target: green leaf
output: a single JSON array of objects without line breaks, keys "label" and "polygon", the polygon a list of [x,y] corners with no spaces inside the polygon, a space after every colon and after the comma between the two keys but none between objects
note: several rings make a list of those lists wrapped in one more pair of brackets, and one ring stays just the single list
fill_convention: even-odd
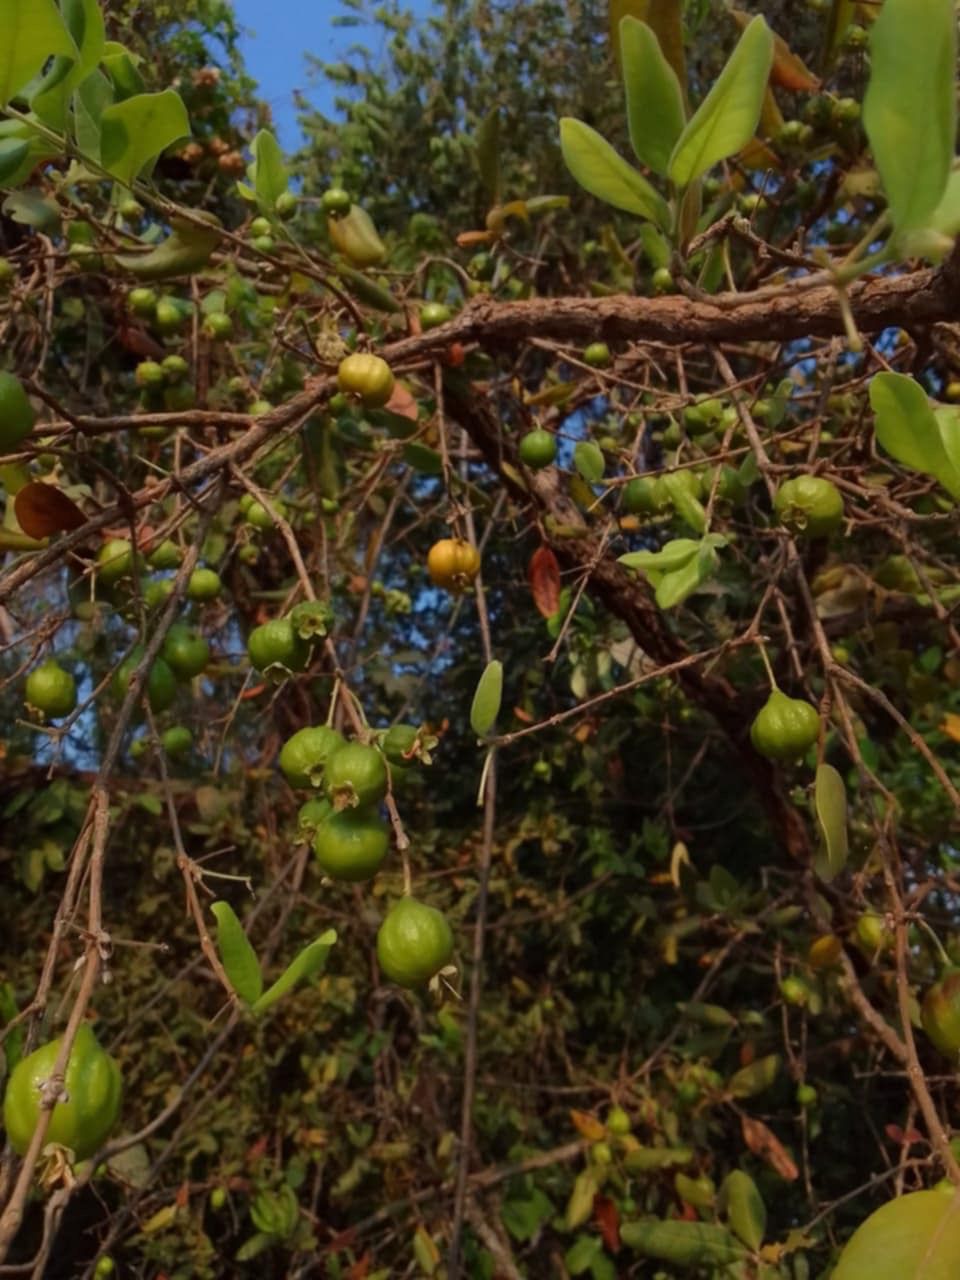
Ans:
[{"label": "green leaf", "polygon": [[831,1280],[955,1280],[960,1273],[960,1193],[955,1191],[928,1190],[908,1194],[885,1205],[870,1215],[848,1240]]},{"label": "green leaf", "polygon": [[898,232],[925,225],[942,199],[953,160],[956,132],[955,73],[956,56],[956,22],[953,0],[885,0],[870,33],[871,76],[864,100],[863,122],[887,196],[891,218]]},{"label": "green leaf", "polygon": [[719,77],[678,140],[669,164],[669,176],[679,186],[685,186],[720,162],[742,149],[754,135],[759,119],[773,56],[774,46],[772,34],[763,17],[758,15],[748,24]]},{"label": "green leaf", "polygon": [[275,208],[277,198],[287,190],[289,181],[282,151],[273,134],[266,130],[261,130],[254,138],[251,147],[253,160],[247,171],[249,179],[254,189],[259,207],[263,212],[272,214]]},{"label": "green leaf", "polygon": [[683,567],[695,557],[700,547],[700,541],[684,538],[670,540],[657,552],[643,550],[624,554],[618,558],[618,562],[629,568],[662,573],[668,573]]},{"label": "green leaf", "polygon": [[471,707],[470,718],[471,727],[478,737],[482,738],[490,731],[499,713],[502,697],[503,671],[502,662],[493,659],[485,668],[476,687]]},{"label": "green leaf", "polygon": [[545,1221],[552,1217],[555,1211],[551,1200],[538,1188],[534,1187],[522,1198],[511,1198],[504,1201],[501,1208],[500,1216],[503,1223],[514,1239],[522,1243],[534,1238]]},{"label": "green leaf", "polygon": [[660,194],[594,130],[574,117],[563,117],[560,122],[561,150],[567,167],[577,182],[591,194],[615,207],[657,223],[666,230],[669,225],[669,209]]},{"label": "green leaf", "polygon": [[74,108],[73,125],[77,145],[83,154],[93,160],[99,162],[100,156],[100,131],[103,112],[114,102],[114,91],[108,78],[101,71],[95,71],[81,83],[74,95]]},{"label": "green leaf", "polygon": [[727,1228],[717,1224],[675,1221],[648,1220],[622,1224],[620,1231],[621,1239],[627,1246],[644,1255],[680,1265],[721,1266],[740,1261],[746,1257],[746,1250]]},{"label": "green leaf", "polygon": [[735,1233],[751,1251],[756,1252],[761,1246],[766,1228],[767,1213],[762,1197],[753,1179],[742,1170],[734,1169],[727,1176],[721,1188],[720,1203]]},{"label": "green leaf", "polygon": [[605,461],[601,448],[591,441],[579,441],[575,447],[573,457],[574,466],[581,477],[589,484],[595,484],[602,480],[605,468]]},{"label": "green leaf", "polygon": [[817,770],[814,791],[814,805],[822,843],[814,859],[814,869],[821,879],[829,883],[845,866],[848,854],[847,813],[846,795],[843,781],[839,773],[830,764],[821,764]]},{"label": "green leaf", "polygon": [[762,1092],[771,1086],[779,1073],[781,1062],[780,1055],[772,1054],[759,1059],[735,1072],[728,1082],[727,1087],[731,1095],[736,1098],[747,1098]]},{"label": "green leaf", "polygon": [[114,255],[116,263],[140,280],[149,281],[192,274],[204,267],[222,237],[219,221],[210,213],[197,213],[197,217],[210,225],[202,226],[178,217],[171,218],[172,233],[161,243],[143,254],[127,253]]},{"label": "green leaf", "polygon": [[298,983],[320,972],[325,965],[329,951],[337,940],[336,930],[328,929],[319,937],[302,949],[281,975],[252,1005],[253,1014],[259,1016],[292,989]]},{"label": "green leaf", "polygon": [[95,69],[103,53],[105,44],[104,18],[98,0],[62,0],[63,16],[79,56],[57,56],[30,100],[32,109],[41,120],[52,128],[61,131],[65,128],[69,100],[74,91]]},{"label": "green leaf", "polygon": [[647,24],[627,16],[620,23],[620,42],[630,140],[638,160],[662,176],[666,176],[671,154],[684,128],[686,118],[682,90],[676,74],[664,56],[656,36]]},{"label": "green leaf", "polygon": [[678,515],[692,528],[699,533],[706,532],[706,511],[702,504],[690,491],[686,476],[678,472],[670,472],[663,477],[664,486]]},{"label": "green leaf", "polygon": [[591,1165],[579,1172],[566,1207],[564,1220],[567,1230],[575,1230],[589,1220],[593,1210],[593,1202],[598,1188],[597,1173]]},{"label": "green leaf", "polygon": [[688,1147],[669,1148],[655,1147],[639,1147],[627,1152],[624,1158],[624,1166],[628,1172],[635,1173],[686,1165],[694,1159],[695,1153],[693,1149]]},{"label": "green leaf", "polygon": [[16,222],[33,227],[44,232],[57,232],[60,226],[60,213],[58,205],[52,200],[47,199],[34,189],[12,193],[5,198],[2,207],[2,212]]},{"label": "green leaf", "polygon": [[603,1241],[597,1236],[579,1235],[564,1256],[564,1265],[568,1273],[572,1276],[577,1276],[585,1273],[590,1270],[596,1258],[603,1254]]},{"label": "green leaf", "polygon": [[14,138],[0,139],[0,185],[12,185],[10,180],[20,167],[23,161],[29,155],[29,144],[21,139]]},{"label": "green leaf", "polygon": [[253,1004],[261,996],[263,981],[259,960],[248,939],[241,923],[230,905],[224,901],[217,901],[210,905],[217,922],[217,944],[223,966],[237,994],[248,1004]]},{"label": "green leaf", "polygon": [[443,462],[442,455],[437,451],[417,441],[412,441],[404,446],[403,453],[403,460],[415,470],[424,474],[433,475],[441,475],[443,470]]},{"label": "green leaf", "polygon": [[77,49],[53,0],[0,0],[0,106],[5,106],[29,83],[53,54],[77,58]]},{"label": "green leaf", "polygon": [[944,446],[939,425],[924,391],[914,379],[902,374],[883,372],[872,378],[869,390],[870,402],[875,414],[875,430],[878,441],[896,460],[913,469],[936,478],[955,499],[960,497],[960,469],[954,466]]},{"label": "green leaf", "polygon": [[169,89],[159,93],[139,94],[107,107],[102,113],[100,160],[105,169],[120,181],[129,184],[164,150],[190,133],[189,121],[183,101],[175,91]]},{"label": "green leaf", "polygon": [[348,293],[374,309],[389,313],[397,313],[403,310],[402,304],[388,291],[364,274],[344,264],[338,264],[337,273],[343,282]]}]

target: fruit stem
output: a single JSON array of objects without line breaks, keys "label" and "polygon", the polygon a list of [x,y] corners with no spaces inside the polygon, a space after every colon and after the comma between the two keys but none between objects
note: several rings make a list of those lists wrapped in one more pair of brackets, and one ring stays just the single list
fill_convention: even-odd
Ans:
[{"label": "fruit stem", "polygon": [[952,969],[956,967],[954,962],[945,950],[943,945],[933,929],[921,917],[917,916],[916,922],[919,926],[931,939],[945,969]]},{"label": "fruit stem", "polygon": [[778,691],[779,687],[775,678],[771,664],[763,640],[757,637],[756,642],[772,691]]}]

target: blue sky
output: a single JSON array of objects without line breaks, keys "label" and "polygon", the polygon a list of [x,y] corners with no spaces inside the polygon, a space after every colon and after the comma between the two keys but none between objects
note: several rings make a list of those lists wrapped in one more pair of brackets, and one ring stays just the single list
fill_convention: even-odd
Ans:
[{"label": "blue sky", "polygon": [[[299,138],[292,98],[294,88],[304,89],[318,106],[328,111],[332,110],[332,93],[325,88],[308,86],[304,57],[308,51],[331,62],[352,44],[368,44],[375,56],[383,44],[377,28],[363,27],[340,29],[331,26],[331,19],[345,12],[338,0],[234,0],[234,9],[246,33],[242,46],[248,69],[260,86],[260,96],[271,105],[279,139],[285,148],[294,148]],[[432,8],[432,0],[405,0],[404,8],[423,16]]]}]

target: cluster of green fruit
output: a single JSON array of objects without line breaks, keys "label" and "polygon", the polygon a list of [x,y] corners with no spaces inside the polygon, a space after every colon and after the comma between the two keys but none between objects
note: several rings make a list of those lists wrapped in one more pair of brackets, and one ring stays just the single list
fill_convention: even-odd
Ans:
[{"label": "cluster of green fruit", "polygon": [[251,665],[268,679],[282,680],[291,674],[301,673],[308,668],[312,659],[314,643],[325,636],[333,620],[333,611],[328,603],[320,601],[305,601],[295,606],[286,616],[271,620],[256,627],[248,637],[247,649]]},{"label": "cluster of green fruit", "polygon": [[[311,842],[318,867],[332,880],[351,883],[369,881],[382,866],[389,850],[389,824],[380,812],[389,786],[395,786],[417,752],[418,732],[412,725],[395,725],[383,735],[379,746],[359,741],[347,741],[334,728],[324,725],[301,729],[284,744],[279,756],[280,768],[292,788],[315,788],[323,794],[306,802],[297,814],[300,834]],[[439,911],[406,895],[391,907],[377,934],[377,956],[383,974],[399,985],[411,987],[426,983],[448,964],[454,945],[449,924]]]},{"label": "cluster of green fruit", "polygon": [[[148,609],[156,608],[168,599],[173,589],[173,578],[149,577],[150,572],[161,573],[179,568],[183,553],[173,540],[164,540],[145,555],[127,539],[111,538],[100,547],[96,560],[96,574],[97,588],[106,588],[108,596],[116,599],[115,589],[130,588],[134,574],[146,569],[147,575],[140,578],[141,595]],[[186,583],[185,594],[187,599],[195,603],[209,603],[219,598],[223,589],[222,581],[216,571],[206,566],[198,566],[191,573]]]}]

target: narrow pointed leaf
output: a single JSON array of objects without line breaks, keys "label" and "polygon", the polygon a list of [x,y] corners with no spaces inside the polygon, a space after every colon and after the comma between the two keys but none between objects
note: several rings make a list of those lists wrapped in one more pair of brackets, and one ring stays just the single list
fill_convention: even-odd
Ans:
[{"label": "narrow pointed leaf", "polygon": [[493,659],[486,667],[477,685],[472,703],[470,717],[471,727],[478,737],[484,737],[493,726],[499,713],[502,697],[503,671],[502,663]]},{"label": "narrow pointed leaf", "polygon": [[721,1189],[720,1199],[732,1228],[741,1241],[750,1249],[755,1252],[760,1248],[765,1234],[767,1214],[763,1199],[753,1179],[742,1170],[735,1169],[728,1174]]},{"label": "narrow pointed leaf", "polygon": [[282,974],[252,1005],[253,1015],[259,1015],[264,1012],[302,981],[319,973],[325,965],[329,951],[337,940],[336,930],[328,929],[322,935],[302,949]]},{"label": "narrow pointed leaf", "polygon": [[589,484],[596,484],[602,479],[605,467],[604,457],[601,449],[591,441],[581,441],[575,446],[573,458],[575,468],[581,477]]},{"label": "narrow pointed leaf", "polygon": [[682,0],[610,0],[609,7],[610,39],[615,57],[622,70],[622,55],[620,43],[620,23],[628,16],[643,22],[652,30],[667,61],[672,68],[681,86],[686,86],[686,76]]},{"label": "narrow pointed leaf", "polygon": [[620,40],[629,132],[632,147],[639,161],[662,176],[666,175],[671,154],[683,130],[686,118],[682,90],[676,74],[664,56],[656,36],[648,25],[626,16],[621,23]]},{"label": "narrow pointed leaf", "polygon": [[814,792],[814,806],[821,837],[821,846],[814,859],[814,869],[821,879],[829,883],[845,866],[848,854],[847,808],[844,784],[840,774],[830,764],[821,764],[817,770]]},{"label": "narrow pointed leaf", "polygon": [[687,125],[677,144],[669,165],[669,175],[675,183],[683,187],[745,146],[754,135],[759,119],[773,56],[772,34],[763,17],[758,15],[748,25],[715,84]]},{"label": "narrow pointed leaf", "polygon": [[956,131],[955,69],[956,65],[956,22],[953,0],[886,0],[870,32],[871,75],[864,101],[863,120],[877,167],[882,178],[893,223],[898,231],[924,226],[942,199],[953,160]]},{"label": "narrow pointed leaf", "polygon": [[62,130],[65,125],[69,100],[74,91],[97,67],[105,47],[104,17],[98,0],[64,0],[62,7],[64,20],[77,49],[77,56],[63,55],[56,57],[31,99],[31,108],[42,121],[54,129]]},{"label": "narrow pointed leaf", "polygon": [[248,1004],[253,1004],[262,994],[263,980],[259,961],[246,935],[242,925],[232,908],[224,901],[216,901],[211,906],[211,910],[217,921],[217,946],[224,969],[238,995]]},{"label": "narrow pointed leaf", "polygon": [[601,135],[584,123],[571,117],[565,117],[560,121],[561,148],[564,160],[572,176],[589,193],[621,210],[649,219],[664,228],[669,227],[669,211],[664,200],[639,172],[627,163]]},{"label": "narrow pointed leaf", "polygon": [[253,186],[259,208],[266,213],[273,213],[277,198],[288,190],[288,176],[281,149],[273,134],[266,130],[261,130],[256,135],[251,146],[253,161],[248,170],[248,176]]}]

